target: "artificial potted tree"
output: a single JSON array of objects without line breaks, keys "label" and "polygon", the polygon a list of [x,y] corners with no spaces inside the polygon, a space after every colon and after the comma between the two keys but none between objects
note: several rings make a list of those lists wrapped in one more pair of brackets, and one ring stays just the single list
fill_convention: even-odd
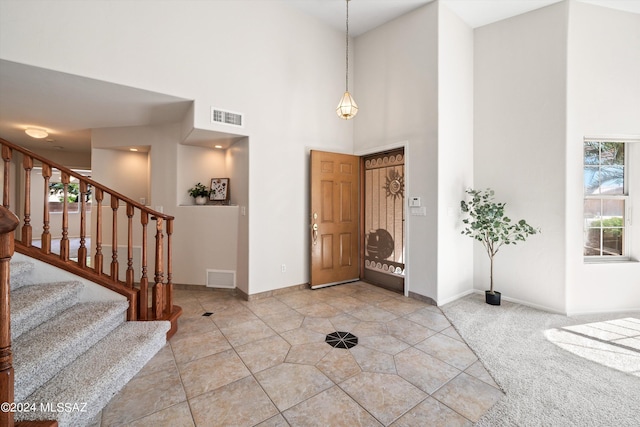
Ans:
[{"label": "artificial potted tree", "polygon": [[207,203],[210,194],[210,190],[204,185],[198,182],[195,186],[188,190],[189,195],[194,198],[197,205],[203,205]]},{"label": "artificial potted tree", "polygon": [[530,225],[523,219],[517,222],[512,222],[510,218],[505,215],[505,203],[494,202],[494,193],[493,189],[479,190],[467,189],[466,193],[470,196],[470,201],[461,200],[461,210],[469,216],[462,221],[465,225],[462,234],[482,242],[490,261],[490,289],[485,291],[485,300],[487,304],[500,305],[501,293],[494,290],[493,274],[494,258],[503,245],[514,245],[527,239],[531,235],[541,232]]}]

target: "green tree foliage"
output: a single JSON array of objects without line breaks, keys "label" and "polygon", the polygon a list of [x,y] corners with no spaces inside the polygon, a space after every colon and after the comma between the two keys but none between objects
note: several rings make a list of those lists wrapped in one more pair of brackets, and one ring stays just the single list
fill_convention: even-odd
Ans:
[{"label": "green tree foliage", "polygon": [[541,231],[529,225],[524,219],[514,222],[505,214],[505,203],[494,202],[495,193],[492,189],[480,190],[469,189],[465,191],[470,197],[470,201],[461,200],[461,210],[469,216],[462,221],[465,225],[462,233],[482,243],[490,260],[490,292],[494,294],[493,285],[493,262],[495,256],[503,245],[514,245],[525,240],[531,235],[537,234]]},{"label": "green tree foliage", "polygon": [[[78,183],[68,183],[67,186],[67,202],[74,203],[79,201],[80,191],[80,187]],[[62,202],[64,198],[64,183],[49,183],[49,193],[53,196],[57,196],[60,202]],[[91,186],[89,186],[84,200],[89,201],[91,197]]]}]

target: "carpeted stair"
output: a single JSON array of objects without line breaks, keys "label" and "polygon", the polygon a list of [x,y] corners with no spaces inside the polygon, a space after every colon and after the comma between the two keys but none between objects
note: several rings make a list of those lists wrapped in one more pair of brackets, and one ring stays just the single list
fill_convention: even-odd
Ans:
[{"label": "carpeted stair", "polygon": [[120,300],[80,302],[79,296],[86,285],[79,281],[67,281],[52,283],[33,283],[33,272],[36,266],[28,261],[11,261],[11,320],[13,363],[15,375],[15,402],[30,404],[29,411],[15,413],[15,421],[40,420],[57,420],[60,426],[87,426],[117,392],[165,345],[169,322],[126,322],[128,302]]}]

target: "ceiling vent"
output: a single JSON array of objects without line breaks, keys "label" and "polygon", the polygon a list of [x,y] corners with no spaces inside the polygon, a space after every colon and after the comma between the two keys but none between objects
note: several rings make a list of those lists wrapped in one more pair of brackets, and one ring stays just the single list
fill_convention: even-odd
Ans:
[{"label": "ceiling vent", "polygon": [[211,107],[211,119],[212,123],[220,123],[239,127],[243,127],[243,115],[240,113],[236,113],[222,110]]}]

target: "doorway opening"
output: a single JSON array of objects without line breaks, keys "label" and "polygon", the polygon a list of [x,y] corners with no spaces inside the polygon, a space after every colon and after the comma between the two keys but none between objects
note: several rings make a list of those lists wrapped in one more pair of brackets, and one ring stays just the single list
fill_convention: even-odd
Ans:
[{"label": "doorway opening", "polygon": [[362,179],[362,221],[361,244],[363,249],[362,266],[362,277],[364,281],[400,293],[404,293],[405,261],[405,161],[404,148],[400,148],[389,151],[363,156],[361,161]]}]

